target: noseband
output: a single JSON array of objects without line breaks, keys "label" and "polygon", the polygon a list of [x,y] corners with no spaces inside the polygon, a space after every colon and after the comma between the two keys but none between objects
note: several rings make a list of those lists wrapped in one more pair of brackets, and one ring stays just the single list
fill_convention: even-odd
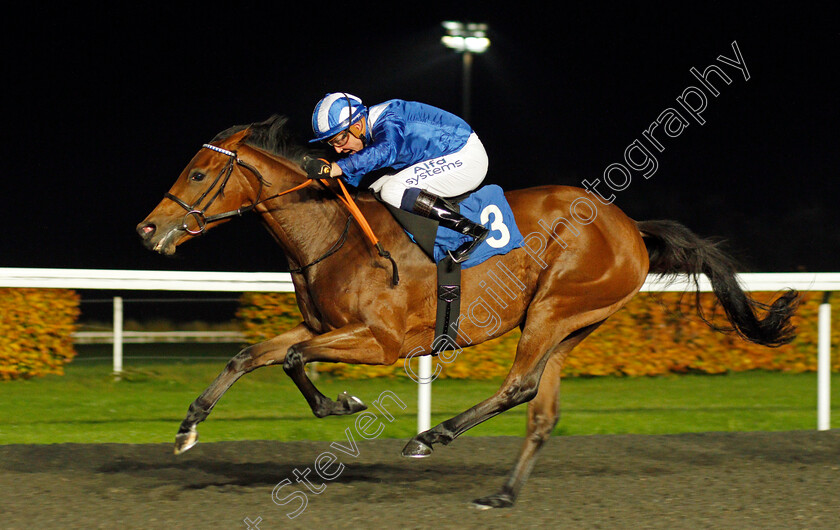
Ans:
[{"label": "noseband", "polygon": [[[185,231],[192,235],[199,235],[205,232],[207,224],[235,216],[240,216],[252,210],[261,202],[260,198],[263,188],[269,185],[264,179],[257,169],[239,158],[236,152],[227,150],[210,144],[203,144],[202,147],[220,153],[229,157],[228,162],[221,170],[208,188],[191,204],[168,192],[163,195],[177,204],[187,211],[181,225],[178,229]],[[250,171],[259,180],[259,187],[254,201],[249,205],[243,206],[235,210],[209,216],[205,213],[219,196],[224,197],[224,190],[234,168],[237,164]],[[192,217],[198,229],[191,229],[187,223]],[[219,183],[216,193],[210,194]],[[207,199],[203,206],[200,204]]]}]

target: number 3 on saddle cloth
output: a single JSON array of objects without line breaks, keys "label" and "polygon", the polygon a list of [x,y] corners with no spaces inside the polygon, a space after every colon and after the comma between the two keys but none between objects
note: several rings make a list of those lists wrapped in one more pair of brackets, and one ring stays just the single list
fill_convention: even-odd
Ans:
[{"label": "number 3 on saddle cloth", "polygon": [[[494,255],[504,254],[523,245],[524,239],[516,225],[513,213],[504,195],[502,188],[496,185],[487,185],[467,195],[446,199],[458,206],[461,214],[473,221],[483,225],[491,231],[484,242],[473,251],[466,261],[460,264],[463,270],[480,264]],[[383,203],[389,209],[411,238],[438,264],[448,257],[448,251],[454,251],[472,238],[441,226],[434,220],[404,211]]]},{"label": "number 3 on saddle cloth", "polygon": [[473,251],[466,261],[460,264],[453,261],[448,252],[457,249],[471,237],[437,225],[437,221],[401,210],[384,203],[408,234],[437,265],[438,291],[438,301],[435,340],[432,347],[433,353],[455,349],[458,319],[460,312],[460,269],[476,266],[493,256],[503,254],[523,245],[524,239],[516,225],[513,213],[500,187],[496,185],[487,185],[468,195],[446,199],[459,206],[460,213],[469,219],[485,226],[490,232],[484,242]]}]

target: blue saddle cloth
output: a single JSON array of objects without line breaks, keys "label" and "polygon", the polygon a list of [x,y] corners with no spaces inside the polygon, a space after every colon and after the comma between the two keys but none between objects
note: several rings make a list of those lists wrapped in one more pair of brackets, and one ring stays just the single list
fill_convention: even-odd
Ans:
[{"label": "blue saddle cloth", "polygon": [[[477,190],[459,203],[460,213],[469,219],[488,228],[490,232],[482,244],[477,247],[466,261],[461,264],[462,270],[478,265],[493,256],[503,254],[523,245],[524,239],[517,227],[513,213],[504,195],[502,188],[496,185],[487,185]],[[453,251],[472,238],[449,229],[438,226],[434,247],[434,258],[437,263],[447,256],[447,251]]]}]

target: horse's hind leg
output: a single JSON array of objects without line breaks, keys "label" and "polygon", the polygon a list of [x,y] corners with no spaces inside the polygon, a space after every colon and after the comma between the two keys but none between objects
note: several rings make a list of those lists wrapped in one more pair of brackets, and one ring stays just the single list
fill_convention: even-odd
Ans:
[{"label": "horse's hind leg", "polygon": [[528,415],[527,434],[516,463],[510,475],[500,491],[492,495],[474,500],[473,504],[479,508],[499,508],[512,506],[532,470],[538,453],[544,444],[549,438],[559,418],[558,398],[560,382],[560,375],[565,357],[565,353],[558,355],[556,354],[549,359],[542,376],[537,395],[528,405]]},{"label": "horse's hind leg", "polygon": [[510,475],[500,491],[493,495],[474,500],[473,503],[480,508],[501,507],[509,507],[514,503],[533,468],[537,455],[550,436],[559,419],[559,411],[558,400],[562,368],[566,358],[571,351],[575,347],[600,325],[603,321],[583,329],[564,340],[554,351],[547,364],[540,380],[537,396],[528,405],[528,415],[527,434],[516,463]]},{"label": "horse's hind leg", "polygon": [[533,316],[526,325],[519,343],[513,365],[501,388],[490,398],[454,417],[412,438],[404,448],[402,454],[411,457],[424,457],[431,454],[433,444],[438,443],[448,444],[458,436],[478,424],[517,405],[530,401],[538,394],[541,377],[549,359],[556,355],[565,356],[569,351],[595,329],[611,312],[610,307],[580,315],[576,319],[581,327],[573,325],[577,330],[571,333],[562,329],[557,325],[558,319],[549,311],[534,311],[533,315],[543,314],[543,318]]},{"label": "horse's hind leg", "polygon": [[283,362],[288,348],[294,344],[308,339],[315,336],[303,323],[291,330],[267,341],[247,347],[229,361],[224,369],[210,385],[189,407],[188,414],[181,424],[176,437],[175,454],[179,454],[188,450],[197,443],[198,435],[196,428],[197,424],[205,420],[213,408],[225,392],[243,375],[255,369],[260,367]]}]

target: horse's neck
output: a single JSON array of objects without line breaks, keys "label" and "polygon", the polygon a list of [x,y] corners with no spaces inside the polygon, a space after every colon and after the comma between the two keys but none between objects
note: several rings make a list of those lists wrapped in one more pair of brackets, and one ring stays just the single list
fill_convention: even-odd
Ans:
[{"label": "horse's neck", "polygon": [[263,217],[269,228],[283,248],[286,254],[298,267],[313,263],[327,252],[334,243],[340,238],[346,223],[348,214],[340,211],[335,200],[325,200],[322,195],[313,194],[308,188],[277,200],[280,208],[272,207],[274,202],[269,201],[270,207]]},{"label": "horse's neck", "polygon": [[[334,200],[325,193],[321,185],[314,183],[307,187],[267,201],[258,207],[265,223],[288,257],[299,267],[313,262],[326,252],[334,242],[340,238],[346,224],[348,214],[339,207],[338,201]],[[256,157],[248,157],[247,161],[258,168],[269,185],[261,190],[263,199],[288,190],[304,182],[305,178],[296,169],[293,163],[255,149]]]}]

